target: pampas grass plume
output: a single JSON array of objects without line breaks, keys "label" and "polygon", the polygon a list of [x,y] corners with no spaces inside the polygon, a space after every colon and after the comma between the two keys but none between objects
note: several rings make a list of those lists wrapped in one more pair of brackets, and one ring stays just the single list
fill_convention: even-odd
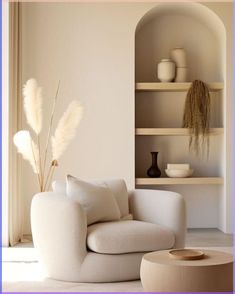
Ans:
[{"label": "pampas grass plume", "polygon": [[38,85],[37,81],[34,79],[29,79],[24,86],[23,90],[24,102],[24,108],[27,120],[27,121],[30,126],[35,132],[37,135],[41,132],[42,126],[42,100],[41,89]]},{"label": "pampas grass plume", "polygon": [[31,137],[29,132],[25,130],[21,130],[15,134],[13,139],[14,143],[16,146],[19,153],[22,154],[22,155],[24,159],[29,161],[35,173],[38,174],[38,170],[39,154],[38,149],[36,145],[31,138]]},{"label": "pampas grass plume", "polygon": [[[26,130],[22,130],[16,133],[13,139],[18,151],[22,155],[25,160],[29,161],[34,171],[37,175],[40,191],[45,191],[49,188],[55,168],[58,164],[57,160],[59,159],[76,133],[76,129],[83,115],[83,108],[78,101],[72,101],[62,116],[55,131],[54,136],[51,136],[51,130],[53,123],[54,112],[59,88],[59,83],[56,93],[52,109],[48,132],[47,140],[44,148],[41,149],[40,138],[39,134],[42,132],[42,100],[41,89],[35,79],[31,79],[26,82],[23,88],[24,104],[24,108],[27,121],[30,126],[35,133],[37,138],[37,143],[35,144],[31,137],[30,132]],[[51,137],[52,151],[52,160],[48,170],[46,169],[47,157],[47,153],[50,139]]]},{"label": "pampas grass plume", "polygon": [[76,129],[83,115],[83,108],[79,102],[74,100],[69,105],[67,109],[64,113],[59,122],[54,135],[51,139],[52,147],[52,160],[58,160],[61,156],[67,147],[70,142],[74,137],[76,133]]}]

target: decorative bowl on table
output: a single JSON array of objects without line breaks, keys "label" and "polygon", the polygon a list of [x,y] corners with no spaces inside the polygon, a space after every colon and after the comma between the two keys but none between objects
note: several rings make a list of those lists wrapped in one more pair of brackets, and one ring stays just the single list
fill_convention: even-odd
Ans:
[{"label": "decorative bowl on table", "polygon": [[193,173],[194,170],[192,169],[165,169],[165,171],[168,177],[175,178],[183,178],[190,177]]},{"label": "decorative bowl on table", "polygon": [[196,260],[203,259],[205,256],[204,252],[200,250],[191,249],[187,249],[185,248],[183,249],[174,249],[169,251],[169,256],[174,259],[183,260]]}]

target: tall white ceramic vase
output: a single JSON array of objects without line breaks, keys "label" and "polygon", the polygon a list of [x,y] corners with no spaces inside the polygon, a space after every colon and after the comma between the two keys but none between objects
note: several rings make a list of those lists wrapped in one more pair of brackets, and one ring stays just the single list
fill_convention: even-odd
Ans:
[{"label": "tall white ceramic vase", "polygon": [[176,66],[177,67],[181,67],[179,68],[183,67],[183,68],[187,67],[186,53],[184,49],[185,48],[180,47],[176,47],[171,50],[170,55],[171,59],[175,62]]},{"label": "tall white ceramic vase", "polygon": [[185,48],[177,47],[175,48],[173,48],[170,53],[171,59],[175,62],[176,66],[176,69],[175,82],[186,82],[188,78],[188,73],[187,62],[186,53],[184,49]]}]

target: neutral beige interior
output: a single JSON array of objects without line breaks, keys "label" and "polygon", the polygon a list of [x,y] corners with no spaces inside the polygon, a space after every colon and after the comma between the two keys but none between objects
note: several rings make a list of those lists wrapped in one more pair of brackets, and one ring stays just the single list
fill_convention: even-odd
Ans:
[{"label": "neutral beige interior", "polygon": [[[178,16],[173,17],[173,24],[169,23],[164,3],[143,2],[127,3],[56,3],[22,2],[22,9],[22,78],[24,83],[29,77],[35,77],[43,87],[45,99],[44,108],[46,118],[44,122],[47,123],[52,100],[59,80],[61,80],[61,86],[58,105],[56,111],[56,120],[60,117],[65,108],[72,99],[81,99],[85,107],[85,114],[78,131],[75,139],[61,160],[54,178],[63,179],[67,173],[83,178],[124,178],[129,189],[134,188],[135,176],[135,118],[135,94],[134,90],[135,76],[135,33],[138,23],[146,13],[150,12],[152,8],[160,8],[158,21],[163,29],[166,22],[172,28]],[[220,227],[224,231],[231,231],[230,199],[231,191],[231,160],[232,148],[230,132],[232,124],[231,90],[232,68],[231,64],[232,36],[232,3],[190,3],[195,6],[187,17],[185,8],[178,30],[182,30],[183,24],[190,24],[196,31],[203,27],[202,38],[208,51],[212,48],[205,42],[212,27],[220,33],[217,23],[213,22],[214,17],[219,18],[224,25],[227,33],[226,42],[226,63],[218,57],[224,49],[220,47],[213,51],[210,61],[207,55],[202,55],[200,62],[196,65],[192,57],[190,61],[190,68],[197,68],[197,74],[200,69],[200,64],[206,64],[207,70],[202,71],[203,78],[209,76],[211,81],[226,81],[226,99],[220,102],[220,98],[216,98],[216,112],[220,108],[219,104],[223,103],[226,116],[220,115],[217,121],[212,121],[215,126],[225,126],[227,134],[224,138],[220,135],[213,137],[214,143],[217,147],[211,151],[212,158],[206,166],[205,174],[225,175],[225,158],[227,163],[226,170],[225,184],[227,198],[216,188],[207,187],[197,195],[192,193],[185,196],[188,205],[189,225],[194,226]],[[23,230],[24,234],[30,234],[29,212],[32,196],[37,192],[35,178],[28,163],[22,161],[22,176],[20,180],[22,184],[23,212],[24,217]],[[143,121],[147,124],[158,122],[180,125],[180,113],[182,113],[182,94],[177,94],[176,98],[181,104],[181,109],[177,115],[172,115],[172,121],[159,119],[155,121]],[[176,150],[182,159],[182,154],[178,150],[186,150],[184,138],[177,141]],[[216,45],[219,37],[212,34],[210,38],[211,44]],[[196,208],[202,211],[203,202],[203,218],[195,213]],[[143,59],[147,64],[151,61],[146,54]],[[157,61],[154,55],[149,55],[154,61],[154,68]],[[169,160],[165,158],[159,158],[161,164]],[[222,147],[226,150],[221,161]],[[143,158],[144,170],[148,159]],[[176,42],[180,37],[174,37],[171,42]],[[151,98],[150,106],[154,104],[155,98]],[[190,72],[191,79],[195,77],[194,72]],[[203,46],[199,46],[198,52],[200,54]],[[167,146],[170,139],[164,138]],[[206,23],[201,21],[207,15]],[[196,167],[196,160],[190,159]],[[28,127],[23,120],[23,128]],[[200,188],[191,186],[192,190]],[[172,47],[170,42],[166,48]],[[178,187],[170,187],[177,191]],[[167,101],[161,107],[167,106]],[[137,29],[142,30],[140,24]],[[197,45],[193,44],[189,50]],[[154,72],[152,66],[150,74]],[[201,174],[205,170],[198,170]],[[167,18],[163,18],[162,12]],[[166,49],[161,47],[162,52]],[[151,17],[146,18],[150,21]]]}]

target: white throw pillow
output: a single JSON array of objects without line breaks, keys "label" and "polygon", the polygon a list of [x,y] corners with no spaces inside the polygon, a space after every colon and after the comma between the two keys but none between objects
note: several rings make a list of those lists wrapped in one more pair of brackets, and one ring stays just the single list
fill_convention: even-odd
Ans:
[{"label": "white throw pillow", "polygon": [[122,179],[107,179],[109,180],[104,180],[104,183],[110,188],[113,193],[119,207],[121,215],[121,217],[124,217],[128,215],[129,213],[128,194],[127,188],[124,180]]},{"label": "white throw pillow", "polygon": [[[96,185],[107,186],[112,192],[115,198],[117,204],[119,208],[121,214],[121,218],[123,218],[128,217],[129,213],[128,194],[127,188],[124,180],[122,179],[108,179],[103,181],[99,180],[94,181],[96,180],[91,181],[91,183]],[[53,191],[57,193],[66,194],[66,181],[57,180],[52,183],[52,185]]]},{"label": "white throw pillow", "polygon": [[79,202],[83,207],[86,212],[87,216],[87,224],[89,225],[98,222],[119,220],[121,216],[119,208],[117,204],[114,196],[110,188],[105,185],[99,185],[91,183],[85,182],[72,176],[68,175],[67,178],[66,192],[67,196]]}]

